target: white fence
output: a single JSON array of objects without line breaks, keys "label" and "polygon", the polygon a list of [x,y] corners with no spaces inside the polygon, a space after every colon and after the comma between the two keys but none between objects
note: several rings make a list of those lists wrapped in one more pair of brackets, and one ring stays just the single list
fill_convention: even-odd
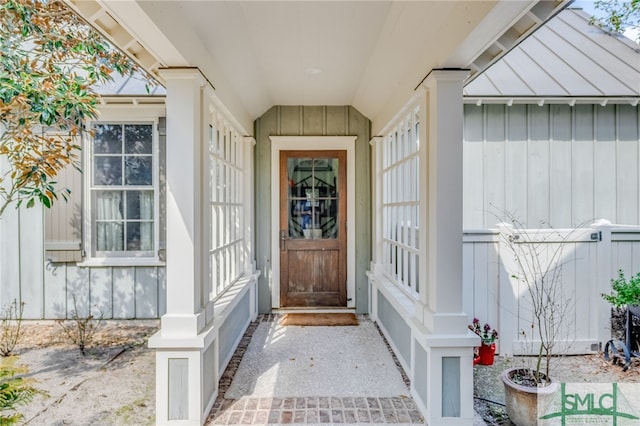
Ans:
[{"label": "white fence", "polygon": [[[539,248],[540,260],[544,263],[550,253],[561,247],[560,276],[558,283],[567,308],[561,321],[562,325],[557,352],[568,354],[576,354],[597,352],[610,337],[610,305],[602,299],[601,294],[610,292],[610,280],[617,277],[619,268],[628,276],[640,272],[640,227],[613,225],[606,221],[600,221],[587,228],[556,230],[522,230],[524,234]],[[514,249],[507,239],[508,229],[502,228],[493,230],[465,231],[463,241],[463,256],[464,308],[470,318],[477,317],[483,325],[486,321],[500,333],[497,350],[503,355],[528,354],[537,349],[528,292],[523,283],[513,276],[518,274],[514,261]]]}]

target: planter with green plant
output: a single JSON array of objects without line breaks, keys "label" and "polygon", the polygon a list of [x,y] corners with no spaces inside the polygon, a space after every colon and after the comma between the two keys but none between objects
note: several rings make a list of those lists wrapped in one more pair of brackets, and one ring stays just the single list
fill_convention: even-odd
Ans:
[{"label": "planter with green plant", "polygon": [[627,279],[623,270],[619,270],[617,279],[611,280],[611,293],[601,295],[605,300],[611,304],[614,309],[626,309],[626,328],[625,332],[627,349],[631,351],[640,350],[640,343],[633,340],[633,316],[640,318],[640,273]]},{"label": "planter with green plant", "polygon": [[637,274],[631,277],[627,280],[623,271],[624,270],[618,270],[618,279],[611,280],[611,288],[612,290],[610,294],[602,294],[603,298],[617,308],[631,307],[633,308],[640,307],[640,273]]}]

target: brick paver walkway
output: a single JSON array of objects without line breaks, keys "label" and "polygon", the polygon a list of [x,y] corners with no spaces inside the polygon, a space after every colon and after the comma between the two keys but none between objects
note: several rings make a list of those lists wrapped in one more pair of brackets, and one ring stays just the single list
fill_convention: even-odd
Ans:
[{"label": "brick paver walkway", "polygon": [[419,424],[424,423],[422,418],[412,399],[396,397],[390,398],[355,397],[309,397],[287,398],[265,398],[243,397],[237,400],[223,399],[220,406],[214,408],[213,424],[307,424],[330,423],[334,424],[375,423],[408,423]]},{"label": "brick paver walkway", "polygon": [[[276,321],[279,315],[261,315],[256,322],[251,323],[241,341],[219,382],[218,395],[206,423],[210,425],[267,424],[377,424],[391,423],[396,424],[424,424],[424,420],[411,397],[369,397],[365,395],[358,397],[302,397],[280,398],[262,398],[247,396],[237,399],[228,399],[224,397],[246,351],[255,330],[260,322]],[[405,382],[409,387],[409,380],[393,352],[389,349],[400,372]],[[381,338],[389,345],[381,333]]]}]

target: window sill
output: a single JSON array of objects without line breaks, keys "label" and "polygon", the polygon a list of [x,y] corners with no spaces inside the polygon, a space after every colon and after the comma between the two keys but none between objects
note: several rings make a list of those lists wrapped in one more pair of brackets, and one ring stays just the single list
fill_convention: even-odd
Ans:
[{"label": "window sill", "polygon": [[136,266],[143,267],[166,266],[166,262],[156,258],[91,258],[78,263],[77,266],[82,267],[116,267],[120,266],[125,267],[129,266],[130,267]]}]

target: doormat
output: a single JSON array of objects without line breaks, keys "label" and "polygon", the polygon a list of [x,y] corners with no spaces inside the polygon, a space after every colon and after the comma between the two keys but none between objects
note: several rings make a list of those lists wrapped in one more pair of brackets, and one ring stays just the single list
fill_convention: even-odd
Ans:
[{"label": "doormat", "polygon": [[352,313],[289,313],[283,315],[280,321],[280,325],[285,326],[358,326],[358,321],[356,315]]}]

